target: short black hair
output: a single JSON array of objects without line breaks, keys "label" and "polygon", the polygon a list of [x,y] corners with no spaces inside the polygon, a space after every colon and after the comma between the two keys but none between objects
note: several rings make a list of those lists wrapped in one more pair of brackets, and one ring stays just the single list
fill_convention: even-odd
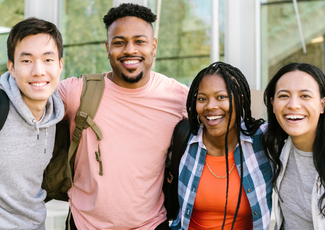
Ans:
[{"label": "short black hair", "polygon": [[33,17],[30,17],[16,24],[11,30],[7,40],[7,50],[8,60],[14,63],[14,54],[17,43],[22,41],[26,37],[30,35],[47,34],[51,36],[56,44],[58,49],[59,59],[63,57],[63,43],[62,36],[60,32],[56,26],[52,23],[44,20]]},{"label": "short black hair", "polygon": [[152,23],[156,21],[157,17],[149,8],[136,4],[129,3],[125,3],[115,7],[111,8],[105,16],[104,15],[103,21],[105,24],[106,31],[107,30],[113,22],[120,18],[130,16],[139,18],[147,22],[152,25]]}]

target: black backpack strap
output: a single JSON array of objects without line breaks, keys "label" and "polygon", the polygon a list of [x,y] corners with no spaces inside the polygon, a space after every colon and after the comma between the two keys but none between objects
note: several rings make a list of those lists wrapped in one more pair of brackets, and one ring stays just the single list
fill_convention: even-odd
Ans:
[{"label": "black backpack strap", "polygon": [[169,161],[169,157],[167,157],[165,170],[165,175],[163,187],[163,191],[165,196],[165,200],[164,205],[167,211],[167,216],[168,220],[172,220],[176,218],[179,209],[178,194],[178,181],[179,167],[180,161],[186,149],[188,140],[190,136],[190,129],[188,119],[183,119],[175,126],[172,138],[170,147],[168,153],[171,151],[172,153],[171,159]]},{"label": "black backpack strap", "polygon": [[0,121],[0,131],[4,125],[8,115],[9,111],[9,99],[6,93],[1,89],[0,90]]},{"label": "black backpack strap", "polygon": [[186,149],[188,140],[190,135],[190,129],[188,119],[182,119],[176,126],[174,130],[172,142],[172,147],[171,168],[171,172],[174,178],[177,177],[176,180],[178,180],[178,174],[180,161]]}]

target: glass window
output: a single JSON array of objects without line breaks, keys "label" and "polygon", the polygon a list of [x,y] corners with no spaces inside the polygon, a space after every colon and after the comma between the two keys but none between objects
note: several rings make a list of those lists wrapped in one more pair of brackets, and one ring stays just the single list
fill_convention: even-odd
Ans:
[{"label": "glass window", "polygon": [[24,19],[24,0],[18,0],[14,1],[10,0],[0,0],[0,13],[1,17],[0,24],[0,75],[7,71],[7,60],[8,62],[7,53],[7,48],[6,44],[10,29],[13,26],[20,21]]},{"label": "glass window", "polygon": [[[189,84],[200,70],[210,64],[211,29],[211,0],[190,0],[186,1],[182,0],[176,0],[172,1],[162,1],[160,21],[158,37],[158,47],[156,61],[154,70],[169,77],[175,78],[181,82]],[[221,42],[220,47],[220,52],[223,56],[224,32],[224,23],[220,23],[222,31],[220,37]],[[156,0],[148,0],[148,6],[155,12],[157,12]],[[219,10],[224,13],[223,2],[225,1],[221,0]],[[222,22],[224,18],[220,16],[220,22]]]},{"label": "glass window", "polygon": [[292,0],[261,0],[261,3],[270,3],[268,4],[283,2],[281,3],[286,2],[292,2]]},{"label": "glass window", "polygon": [[103,17],[112,6],[112,0],[65,0],[61,10],[62,14],[61,31],[63,36],[64,46],[64,66],[63,73],[64,79],[73,76],[79,77],[81,74],[88,73],[99,73],[109,71],[111,68],[108,61],[105,47],[106,31],[103,21]]},{"label": "glass window", "polygon": [[261,21],[262,69],[262,86],[264,89],[269,80],[276,72],[281,67],[291,62],[305,62],[316,66],[325,72],[324,45],[325,23],[325,1],[298,1],[298,7],[303,34],[303,38],[306,45],[306,55],[303,51],[301,39],[296,15],[292,1],[288,2],[282,1],[275,4],[262,4],[261,9]]}]

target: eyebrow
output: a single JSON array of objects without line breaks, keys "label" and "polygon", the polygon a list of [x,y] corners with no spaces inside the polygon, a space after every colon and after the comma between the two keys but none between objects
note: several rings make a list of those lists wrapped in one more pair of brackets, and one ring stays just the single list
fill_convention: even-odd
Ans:
[{"label": "eyebrow", "polygon": [[[21,52],[19,56],[19,57],[30,56],[34,56],[30,53],[26,52]],[[47,51],[49,52],[46,52],[42,54],[43,56],[48,55],[54,55],[56,54],[52,51]]]},{"label": "eyebrow", "polygon": [[[290,93],[290,91],[288,90],[282,89],[284,90],[280,90],[275,94],[278,95],[280,93],[285,92],[286,93]],[[313,91],[306,89],[301,89],[303,90],[299,90],[299,92],[308,92],[313,94]]]},{"label": "eyebrow", "polygon": [[[123,36],[114,36],[112,39],[112,40],[117,39],[125,39],[125,37]],[[148,38],[148,36],[144,35],[136,35],[131,38],[134,38],[144,37]]]},{"label": "eyebrow", "polygon": [[[228,93],[227,90],[219,90],[213,93],[215,94],[224,93],[224,92]],[[197,94],[200,95],[198,94],[205,95],[204,91],[202,92],[198,91]]]}]

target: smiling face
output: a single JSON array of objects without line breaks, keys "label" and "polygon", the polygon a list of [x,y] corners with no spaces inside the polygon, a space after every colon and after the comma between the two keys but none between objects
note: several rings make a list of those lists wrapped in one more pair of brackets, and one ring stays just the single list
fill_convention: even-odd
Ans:
[{"label": "smiling face", "polygon": [[[217,75],[206,75],[201,81],[199,85],[196,104],[196,110],[198,114],[200,119],[204,125],[206,131],[205,134],[208,137],[220,137],[224,138],[227,131],[227,127],[230,116],[230,109],[229,96],[227,92],[226,84],[223,78]],[[235,107],[233,102],[233,109],[229,131],[229,140],[233,137],[236,138],[237,132],[237,128],[235,124],[236,116]]]},{"label": "smiling face", "polygon": [[48,99],[54,92],[58,86],[63,64],[62,58],[59,59],[58,49],[56,44],[51,36],[47,34],[39,34],[35,35],[30,35],[26,37],[16,45],[14,55],[14,64],[9,60],[7,66],[10,73],[15,80],[21,92],[23,98],[26,104],[30,109],[34,107],[44,108]]},{"label": "smiling face", "polygon": [[157,40],[153,38],[153,29],[151,25],[142,19],[128,16],[118,19],[114,22],[111,25],[108,29],[108,41],[105,43],[107,52],[113,72],[111,79],[114,83],[122,87],[129,88],[137,88],[141,87],[147,83],[150,77],[150,71],[156,51],[157,44]]},{"label": "smiling face", "polygon": [[293,71],[285,74],[279,79],[276,85],[274,97],[270,100],[273,106],[273,111],[279,124],[282,128],[292,139],[296,147],[299,148],[298,145],[304,145],[304,143],[309,143],[312,145],[315,137],[317,126],[320,114],[324,112],[324,103],[325,99],[321,98],[318,84],[312,76],[302,71]]}]

